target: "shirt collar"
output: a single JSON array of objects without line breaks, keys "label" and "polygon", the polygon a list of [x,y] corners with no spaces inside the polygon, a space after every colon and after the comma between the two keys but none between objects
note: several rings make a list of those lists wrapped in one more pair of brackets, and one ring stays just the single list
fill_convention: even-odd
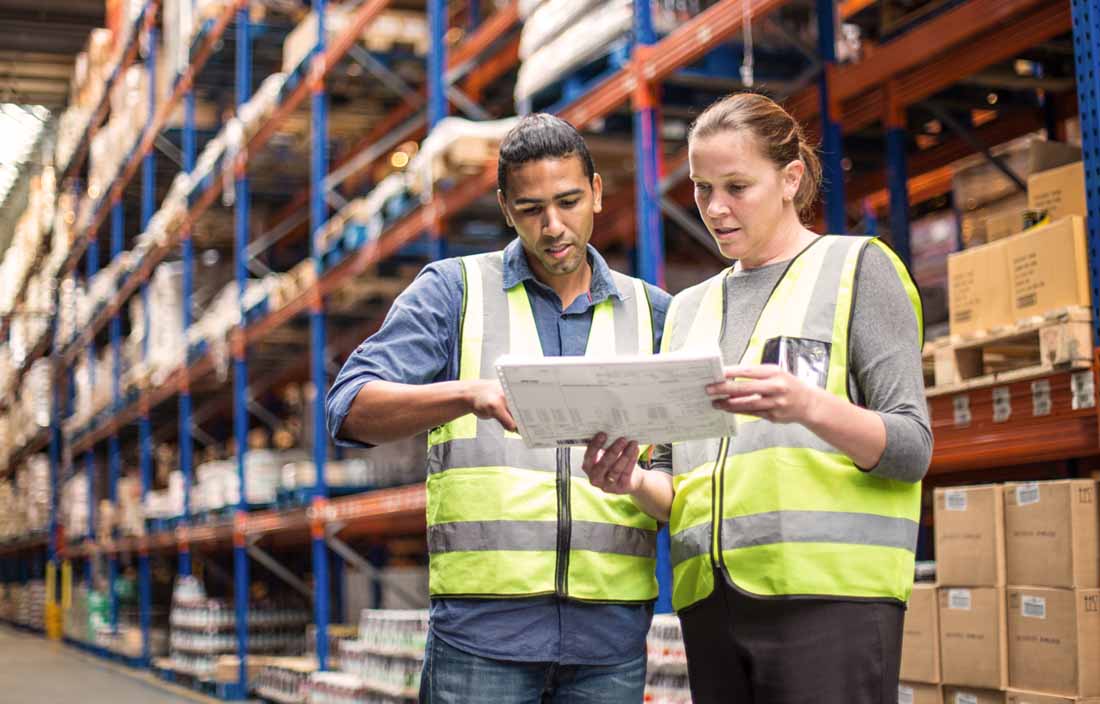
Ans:
[{"label": "shirt collar", "polygon": [[[590,243],[587,247],[587,256],[592,269],[592,275],[589,292],[591,305],[596,305],[613,296],[623,301],[627,298],[617,287],[605,260]],[[517,237],[504,248],[503,255],[503,289],[508,290],[520,283],[531,280],[545,287],[535,276],[529,265],[521,240]]]}]

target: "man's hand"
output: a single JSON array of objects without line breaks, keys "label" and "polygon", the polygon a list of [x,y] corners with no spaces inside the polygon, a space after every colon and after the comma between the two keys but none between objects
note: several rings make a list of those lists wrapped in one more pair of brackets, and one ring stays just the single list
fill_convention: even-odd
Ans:
[{"label": "man's hand", "polygon": [[479,418],[486,420],[495,419],[508,431],[516,432],[516,423],[508,408],[505,394],[499,381],[493,380],[477,380],[468,382],[467,399],[471,411]]},{"label": "man's hand", "polygon": [[633,494],[642,484],[644,470],[638,467],[638,443],[620,437],[608,447],[603,449],[608,439],[605,433],[599,433],[589,442],[585,454],[582,468],[589,478],[592,485],[608,493],[617,494]]}]

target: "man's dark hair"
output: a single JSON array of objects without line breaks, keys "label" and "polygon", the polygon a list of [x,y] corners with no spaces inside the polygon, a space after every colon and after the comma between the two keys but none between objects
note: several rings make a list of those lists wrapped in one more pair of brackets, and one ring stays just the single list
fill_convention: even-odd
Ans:
[{"label": "man's dark hair", "polygon": [[555,116],[543,112],[524,116],[506,135],[501,143],[498,164],[498,189],[506,195],[506,180],[510,171],[528,162],[546,159],[558,159],[576,155],[579,159],[588,179],[591,184],[595,173],[593,160],[583,138],[571,124]]}]

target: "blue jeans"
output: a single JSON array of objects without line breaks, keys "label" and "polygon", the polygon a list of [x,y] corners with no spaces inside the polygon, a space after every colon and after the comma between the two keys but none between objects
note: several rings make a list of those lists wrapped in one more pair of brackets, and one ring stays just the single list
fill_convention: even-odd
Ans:
[{"label": "blue jeans", "polygon": [[644,654],[623,664],[610,666],[566,665],[550,662],[519,662],[495,660],[467,653],[450,646],[429,632],[419,694],[419,704],[639,704],[643,701],[647,658]]}]

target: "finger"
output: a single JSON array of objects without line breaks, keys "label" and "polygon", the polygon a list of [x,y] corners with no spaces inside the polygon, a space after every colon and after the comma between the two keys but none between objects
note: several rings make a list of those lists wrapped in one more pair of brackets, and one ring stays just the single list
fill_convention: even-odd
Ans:
[{"label": "finger", "polygon": [[590,441],[586,449],[583,461],[582,467],[585,472],[589,472],[592,467],[598,460],[600,451],[602,450],[607,440],[606,434],[601,432],[596,434]]},{"label": "finger", "polygon": [[755,415],[776,410],[778,405],[774,399],[762,397],[749,397],[751,398],[728,399],[715,400],[712,405],[718,409],[733,413]]},{"label": "finger", "polygon": [[619,438],[608,447],[589,473],[591,483],[602,488],[603,484],[606,483],[608,474],[614,466],[628,444],[624,438]]},{"label": "finger", "polygon": [[725,382],[719,393],[712,393],[711,396],[725,396],[733,398],[740,398],[748,396],[776,396],[783,393],[784,387],[782,379],[776,378],[771,378],[761,382]]},{"label": "finger", "polygon": [[613,480],[616,484],[622,480],[623,476],[632,471],[637,462],[638,453],[637,448],[637,443],[631,442],[624,450],[622,454],[616,461],[610,473],[609,473]]},{"label": "finger", "polygon": [[506,406],[494,406],[492,410],[493,416],[506,430],[513,432],[517,430],[516,422]]},{"label": "finger", "polygon": [[764,379],[772,377],[779,373],[782,373],[782,368],[774,364],[768,364],[764,365],[735,365],[724,367],[724,374],[727,379],[745,378],[752,379]]}]

